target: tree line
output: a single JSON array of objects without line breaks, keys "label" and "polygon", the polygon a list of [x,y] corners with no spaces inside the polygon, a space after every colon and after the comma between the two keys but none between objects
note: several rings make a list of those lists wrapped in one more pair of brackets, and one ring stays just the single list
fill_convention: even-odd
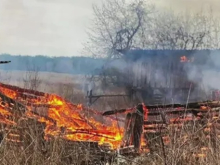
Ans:
[{"label": "tree line", "polygon": [[96,58],[90,57],[50,57],[41,55],[35,56],[24,56],[18,55],[16,56],[8,54],[1,54],[0,56],[0,60],[3,61],[10,61],[12,62],[8,64],[4,64],[0,65],[0,69],[5,70],[13,70],[28,71],[32,71],[53,72],[62,73],[75,74],[98,74],[100,70],[104,63],[104,60],[100,58],[94,59]]}]

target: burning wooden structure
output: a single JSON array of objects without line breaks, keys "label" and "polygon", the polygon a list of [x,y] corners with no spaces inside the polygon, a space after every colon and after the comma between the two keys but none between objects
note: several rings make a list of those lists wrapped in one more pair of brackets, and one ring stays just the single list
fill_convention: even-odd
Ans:
[{"label": "burning wooden structure", "polygon": [[[169,134],[171,130],[175,132],[175,137],[177,132],[181,132],[180,137],[177,138],[185,138],[183,137],[191,138],[196,135],[193,133],[201,131],[206,134],[207,138],[211,138],[210,139],[215,148],[216,142],[216,137],[220,137],[220,133],[219,129],[220,123],[219,117],[220,111],[220,101],[207,101],[205,102],[200,102],[184,104],[173,104],[153,106],[146,106],[143,104],[139,104],[136,108],[107,111],[102,114],[105,116],[114,115],[118,114],[123,113],[127,114],[126,117],[124,129],[124,134],[121,145],[120,153],[124,155],[145,152],[153,152],[158,149],[161,150],[163,149],[155,145],[160,143],[160,145],[165,147],[171,143],[172,139],[171,140],[172,135]],[[188,134],[184,134],[184,129],[189,129]],[[201,150],[208,147],[206,146],[200,146]],[[197,156],[201,155],[198,152]],[[184,144],[186,142],[182,139]]]},{"label": "burning wooden structure", "polygon": [[[68,145],[73,147],[77,142],[90,147],[84,147],[88,152],[89,148],[91,153],[96,152],[100,159],[110,159],[117,147],[121,142],[121,136],[124,130],[117,127],[117,121],[112,117],[103,120],[102,113],[82,106],[73,104],[56,95],[20,88],[18,87],[0,83],[0,127],[1,125],[0,134],[0,143],[3,143],[12,147],[17,146],[30,148],[30,146],[33,142],[33,137],[36,138],[38,144],[44,153],[45,144],[53,140],[57,137],[66,141],[65,144],[68,143]],[[111,152],[107,155],[106,150]],[[110,122],[106,124],[105,122]]]},{"label": "burning wooden structure", "polygon": [[[212,125],[219,122],[218,117],[219,119],[220,102],[216,101],[210,101],[185,104],[174,104],[157,106],[140,104],[134,108],[109,111],[103,113],[84,107],[81,105],[75,105],[66,101],[57,95],[49,94],[31,90],[24,89],[14,86],[4,84],[0,84],[0,113],[1,135],[1,140],[4,141],[21,146],[25,144],[25,141],[31,141],[30,133],[24,133],[31,130],[37,134],[43,148],[45,141],[53,140],[54,137],[60,137],[68,142],[67,146],[71,146],[72,142],[79,142],[88,143],[92,145],[94,151],[100,149],[104,151],[111,151],[113,157],[115,156],[116,150],[119,149],[121,155],[126,155],[130,154],[135,155],[156,150],[154,145],[156,144],[155,140],[161,141],[164,146],[168,145],[171,140],[167,133],[168,129],[172,128],[176,131],[181,131],[189,122],[198,123],[196,130],[201,130],[210,133],[209,129],[211,128],[211,133],[213,133]],[[119,127],[118,123],[120,118],[116,115],[120,113],[126,114],[126,119],[119,122],[124,122],[124,128]],[[105,116],[105,120],[100,120],[101,115]],[[104,124],[107,120],[111,123]],[[29,130],[25,131],[28,126]],[[219,133],[218,128],[216,133]],[[215,140],[213,138],[213,145]]]}]

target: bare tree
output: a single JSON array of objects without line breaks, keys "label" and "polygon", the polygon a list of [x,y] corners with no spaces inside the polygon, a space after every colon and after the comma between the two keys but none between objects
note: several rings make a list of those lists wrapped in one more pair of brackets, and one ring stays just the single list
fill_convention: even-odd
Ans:
[{"label": "bare tree", "polygon": [[203,49],[218,48],[218,44],[220,36],[219,33],[219,29],[220,27],[217,19],[213,17],[211,11],[208,15],[206,11],[202,11],[198,13],[186,14],[181,13],[176,15],[174,12],[165,13],[161,13],[156,15],[151,31],[148,38],[151,38],[151,41],[148,41],[149,45],[147,46],[156,49]]},{"label": "bare tree", "polygon": [[157,11],[153,5],[149,4],[142,0],[133,0],[130,2],[123,0],[107,0],[100,6],[93,6],[94,16],[93,23],[88,32],[89,39],[85,46],[86,51],[94,56],[102,57],[117,58],[123,56],[115,50],[128,50],[133,48],[150,49],[200,49],[217,48],[219,47],[220,31],[220,25],[218,19],[213,16],[212,10],[202,10],[197,13],[186,13],[188,14],[180,13],[178,14],[172,11],[164,12]]},{"label": "bare tree", "polygon": [[149,16],[154,10],[153,6],[147,4],[142,0],[134,0],[131,2],[124,0],[106,0],[101,6],[97,6],[97,5],[93,7],[94,15],[93,25],[88,31],[89,40],[86,44],[85,50],[91,52],[94,56],[103,57],[107,57],[111,58],[121,56],[117,53],[116,49],[127,50],[139,46],[138,40],[138,33],[141,33],[141,30],[149,20]]},{"label": "bare tree", "polygon": [[36,64],[30,64],[29,61],[26,63],[27,69],[27,70],[24,77],[23,78],[23,82],[24,88],[33,90],[37,90],[39,87],[41,83],[41,81],[39,75],[39,68],[34,65]]}]

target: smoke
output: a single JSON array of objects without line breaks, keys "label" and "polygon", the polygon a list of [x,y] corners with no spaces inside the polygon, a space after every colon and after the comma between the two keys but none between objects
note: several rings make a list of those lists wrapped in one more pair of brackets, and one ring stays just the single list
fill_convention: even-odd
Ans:
[{"label": "smoke", "polygon": [[220,72],[218,71],[210,70],[206,70],[204,71],[203,72],[202,83],[206,89],[215,89],[220,90]]},{"label": "smoke", "polygon": [[[168,72],[169,68],[164,60],[170,60],[165,58],[167,57],[162,58],[162,56],[155,61],[152,54],[150,58],[143,57],[136,60],[126,61],[122,59],[116,60],[108,64],[105,68],[113,68],[117,70],[120,74],[118,74],[118,81],[121,81],[121,86],[125,86],[129,83],[131,87],[135,87],[141,89],[146,89],[149,85],[157,88],[164,87],[171,88],[176,86],[176,88],[184,88],[178,92],[168,91],[165,96],[166,100],[166,103],[186,103],[188,98],[192,100],[197,101],[207,100],[211,91],[216,89],[220,90],[220,50],[198,50],[200,51],[195,51],[188,56],[194,58],[193,62],[180,63],[180,57],[177,53],[177,59],[175,55],[168,57],[176,59],[176,65],[180,64],[181,66],[183,63],[184,74],[175,67],[174,67],[172,73]],[[161,90],[154,90],[152,94],[161,94]],[[189,89],[184,89],[186,86]],[[189,84],[188,82],[184,80],[188,80]]]},{"label": "smoke", "polygon": [[[213,50],[210,52],[211,53],[207,55],[208,59],[200,59],[204,62],[202,63],[204,64],[196,65],[190,70],[189,69],[188,75],[189,79],[193,81],[196,81],[196,74],[201,74],[201,78],[200,82],[197,82],[205,89],[203,90],[209,91],[207,90],[213,89],[220,90],[220,54],[220,50]],[[197,56],[198,58],[201,56]]]},{"label": "smoke", "polygon": [[195,59],[195,61],[191,63],[185,68],[186,70],[187,76],[189,80],[190,81],[195,85],[196,83],[196,88],[190,93],[190,97],[192,98],[196,98],[201,101],[204,100],[211,99],[211,92],[214,90],[220,90],[220,82],[219,84],[220,78],[220,55],[219,57],[220,51],[218,50],[212,50],[208,51],[204,50],[205,51],[197,51],[193,54],[192,55]]}]

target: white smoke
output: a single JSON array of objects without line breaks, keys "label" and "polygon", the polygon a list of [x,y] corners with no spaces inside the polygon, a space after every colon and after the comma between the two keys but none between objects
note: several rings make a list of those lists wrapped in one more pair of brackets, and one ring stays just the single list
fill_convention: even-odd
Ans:
[{"label": "white smoke", "polygon": [[203,85],[207,88],[216,89],[220,90],[220,73],[219,71],[211,70],[206,70],[208,71],[203,71],[203,75],[202,80]]}]

